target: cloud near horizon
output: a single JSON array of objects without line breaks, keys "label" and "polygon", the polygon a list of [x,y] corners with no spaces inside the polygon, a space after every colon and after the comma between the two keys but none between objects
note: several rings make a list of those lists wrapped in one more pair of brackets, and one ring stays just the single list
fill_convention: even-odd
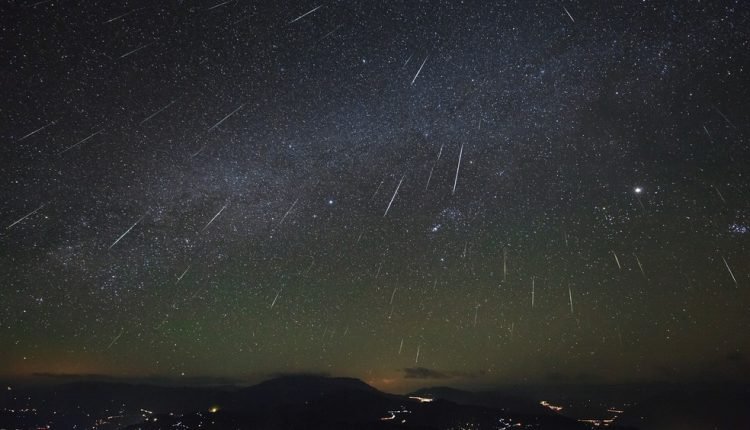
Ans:
[{"label": "cloud near horizon", "polygon": [[413,367],[409,368],[403,368],[402,370],[404,374],[403,379],[440,379],[463,378],[475,378],[483,375],[483,372],[475,372],[443,371],[421,367]]},{"label": "cloud near horizon", "polygon": [[124,376],[101,374],[72,374],[43,372],[36,372],[31,374],[32,378],[37,378],[53,380],[64,382],[71,382],[90,381],[119,383],[169,385],[235,385],[248,382],[238,378],[217,377],[207,376],[191,376],[170,378],[161,376]]}]

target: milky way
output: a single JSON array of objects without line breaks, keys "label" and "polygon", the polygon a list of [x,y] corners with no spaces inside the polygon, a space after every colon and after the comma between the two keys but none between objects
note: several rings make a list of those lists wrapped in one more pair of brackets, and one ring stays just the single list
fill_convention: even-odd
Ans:
[{"label": "milky way", "polygon": [[226,378],[243,382],[283,372],[317,372],[360,377],[386,390],[430,384],[433,374],[464,384],[560,381],[616,381],[737,377],[748,374],[750,299],[748,116],[750,109],[750,9],[746,2],[495,2],[337,1],[310,3],[191,1],[84,4],[66,1],[12,3],[1,14],[4,46],[0,204],[0,373],[8,375],[55,374]]}]

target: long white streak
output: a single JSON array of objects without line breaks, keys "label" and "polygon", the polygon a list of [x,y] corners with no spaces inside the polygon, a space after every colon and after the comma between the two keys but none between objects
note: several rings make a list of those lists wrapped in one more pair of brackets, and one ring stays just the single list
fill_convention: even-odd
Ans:
[{"label": "long white streak", "polygon": [[425,191],[427,191],[429,187],[431,179],[433,172],[435,166],[433,165],[428,176],[428,179],[426,184]]},{"label": "long white streak", "polygon": [[380,183],[373,194],[370,199],[370,202],[376,196],[382,186],[384,182],[382,179]]},{"label": "long white streak", "polygon": [[394,299],[397,289],[397,286],[396,288],[395,286],[391,296],[389,305],[390,303],[392,306]]},{"label": "long white streak", "polygon": [[434,169],[436,166],[441,157],[444,145],[443,143],[441,146],[435,162],[431,168],[426,185],[425,190],[426,191],[428,190],[430,182],[431,182],[431,178],[433,174]]},{"label": "long white streak", "polygon": [[421,345],[418,345],[417,351],[416,353],[415,364],[418,363],[421,347]]},{"label": "long white streak", "polygon": [[622,268],[619,259],[614,251],[612,249],[612,255],[613,255],[619,270],[623,269]]},{"label": "long white streak", "polygon": [[570,287],[568,288],[569,292],[569,301],[571,313],[574,313],[573,305],[572,292],[572,291]]},{"label": "long white streak", "polygon": [[477,305],[475,308],[474,325],[475,328],[477,326],[478,318],[478,310],[480,306],[481,305]]},{"label": "long white streak", "polygon": [[735,284],[736,286],[738,283],[726,259],[722,256],[722,259],[727,269]]},{"label": "long white streak", "polygon": [[279,297],[280,293],[282,290],[283,289],[279,289],[270,307],[270,309],[274,309],[273,308]]},{"label": "long white streak", "polygon": [[108,249],[111,249],[122,239],[137,225],[146,217],[146,214],[145,214],[140,218],[129,228],[119,237],[112,243]]},{"label": "long white streak", "polygon": [[139,125],[142,125],[162,112],[168,108],[177,101],[173,101],[168,104],[152,114],[140,122]]},{"label": "long white streak", "polygon": [[207,229],[222,212],[226,209],[227,205],[225,204],[217,213],[200,231],[201,233]]},{"label": "long white streak", "polygon": [[290,207],[284,215],[277,226],[277,227],[281,225],[285,219],[293,209],[297,203],[299,199],[300,198],[297,198]]},{"label": "long white streak", "polygon": [[6,229],[9,229],[31,216],[40,210],[46,205],[44,204],[40,205],[40,206],[24,216],[14,222],[6,227]]},{"label": "long white streak", "polygon": [[311,254],[310,256],[312,259],[312,261],[306,270],[305,269],[304,275],[306,276],[310,271],[314,265],[315,264],[315,260],[313,256]]},{"label": "long white streak", "polygon": [[535,300],[535,279],[536,278],[532,277],[531,300],[531,307],[534,308]]},{"label": "long white streak", "polygon": [[506,281],[507,275],[507,248],[503,248],[503,281]]},{"label": "long white streak", "polygon": [[636,198],[643,211],[645,211],[646,210],[644,204],[643,204],[641,199],[639,195],[636,195]]},{"label": "long white streak", "polygon": [[191,153],[191,158],[193,158],[197,156],[205,150],[207,146],[207,144],[204,144],[199,150],[192,154]]},{"label": "long white streak", "polygon": [[189,264],[187,267],[177,279],[176,283],[179,283],[189,270],[191,266]]},{"label": "long white streak", "polygon": [[241,18],[231,23],[234,25],[246,20],[247,20],[251,17],[250,16],[246,16],[246,17]]},{"label": "long white streak", "polygon": [[636,260],[640,270],[643,276],[646,277],[646,275],[643,267],[640,261],[638,256],[635,254],[633,254]]},{"label": "long white streak", "polygon": [[56,123],[56,121],[53,121],[39,128],[24,136],[17,140],[17,142],[23,141],[25,139],[39,132],[52,125]]},{"label": "long white streak", "polygon": [[456,171],[453,188],[452,193],[453,194],[455,193],[461,163],[462,155],[464,145],[462,143],[460,150]]},{"label": "long white streak", "polygon": [[402,337],[400,344],[398,352],[398,356],[399,354],[400,356],[402,351],[404,339]]},{"label": "long white streak", "polygon": [[214,9],[225,5],[234,1],[236,0],[227,0],[227,1],[217,4],[207,9],[207,11],[213,10]]},{"label": "long white streak", "polygon": [[222,119],[207,130],[209,132],[216,128],[226,120],[237,112],[241,109],[247,104],[245,103],[244,103],[227,115]]},{"label": "long white streak", "polygon": [[411,84],[412,86],[415,82],[427,60],[429,57],[430,56],[426,56],[424,60],[414,77],[412,81],[411,80]]},{"label": "long white streak", "polygon": [[405,177],[405,173],[399,182],[389,203],[387,208],[384,213],[383,217],[387,216],[387,214],[389,211],[394,200]]},{"label": "long white streak", "polygon": [[335,28],[327,33],[316,41],[316,43],[320,42],[324,40],[330,36],[342,27],[343,27],[343,24],[340,24]]},{"label": "long white streak", "polygon": [[119,57],[119,59],[122,59],[131,55],[155,43],[156,42],[151,42],[147,44],[137,48],[124,54]]},{"label": "long white streak", "polygon": [[571,21],[575,23],[575,20],[574,19],[568,10],[563,5],[563,8],[564,10],[571,20]]},{"label": "long white streak", "polygon": [[87,137],[70,146],[62,151],[57,154],[60,155],[78,146],[79,146],[104,131],[104,129],[100,129]]},{"label": "long white streak", "polygon": [[108,23],[118,20],[143,8],[137,8],[123,14],[110,19],[106,21],[104,21],[105,24]]},{"label": "long white streak", "polygon": [[723,118],[731,127],[736,129],[736,127],[728,118],[728,117],[715,106],[712,107],[723,117]]},{"label": "long white streak", "polygon": [[119,339],[123,334],[124,334],[125,330],[123,327],[120,332],[110,343],[105,350],[105,351],[110,349]]},{"label": "long white streak", "polygon": [[716,191],[718,195],[722,201],[722,202],[726,204],[726,201],[719,189],[714,185],[713,187]]},{"label": "long white streak", "polygon": [[406,66],[409,63],[413,56],[413,54],[411,54],[407,59],[403,65],[402,68]]},{"label": "long white streak", "polygon": [[316,11],[324,5],[320,5],[296,18],[289,22],[289,24],[293,23]]}]

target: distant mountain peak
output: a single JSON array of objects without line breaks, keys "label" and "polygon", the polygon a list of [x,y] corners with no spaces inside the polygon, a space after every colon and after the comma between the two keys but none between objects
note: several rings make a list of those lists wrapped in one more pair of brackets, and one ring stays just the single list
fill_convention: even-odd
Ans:
[{"label": "distant mountain peak", "polygon": [[325,375],[307,374],[283,374],[259,383],[257,387],[267,386],[298,385],[317,385],[323,387],[340,387],[348,389],[363,389],[369,391],[379,391],[358,378],[346,377],[333,377]]}]

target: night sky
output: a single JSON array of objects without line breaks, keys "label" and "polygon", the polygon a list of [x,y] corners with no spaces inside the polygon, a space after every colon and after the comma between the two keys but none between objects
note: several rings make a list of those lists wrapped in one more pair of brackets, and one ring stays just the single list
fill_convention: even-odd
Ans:
[{"label": "night sky", "polygon": [[308,372],[357,377],[392,392],[427,385],[480,385],[514,383],[721,380],[750,376],[750,146],[750,3],[742,1],[391,1],[257,2],[242,0],[90,2],[8,1],[0,9],[2,100],[0,113],[0,376],[51,374],[253,382],[280,373]]}]

